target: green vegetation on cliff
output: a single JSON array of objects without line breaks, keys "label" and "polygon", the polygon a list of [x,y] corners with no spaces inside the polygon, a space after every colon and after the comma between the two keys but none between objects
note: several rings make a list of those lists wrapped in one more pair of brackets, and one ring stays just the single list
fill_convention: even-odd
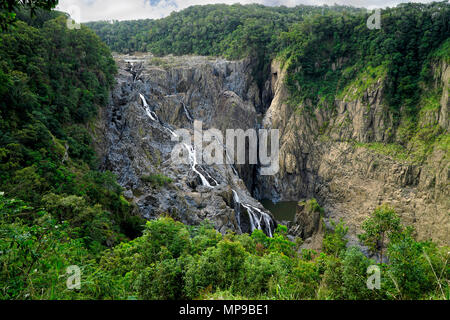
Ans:
[{"label": "green vegetation on cliff", "polygon": [[128,53],[136,51],[147,51],[157,55],[163,55],[172,54],[176,55],[191,54],[221,56],[231,59],[239,59],[250,56],[254,59],[254,66],[256,75],[259,79],[266,74],[270,60],[280,52],[282,43],[280,40],[283,32],[287,32],[292,25],[312,15],[328,14],[332,12],[365,12],[365,10],[344,6],[322,7],[300,5],[294,8],[280,7],[269,7],[255,4],[249,5],[218,5],[192,6],[180,12],[174,12],[168,17],[157,20],[118,21],[110,22],[95,22],[87,23],[113,51]]},{"label": "green vegetation on cliff", "polygon": [[410,3],[381,11],[381,29],[370,29],[366,26],[371,13],[366,10],[342,6],[323,7],[299,6],[292,8],[255,5],[218,5],[194,6],[163,19],[114,22],[92,22],[87,24],[116,52],[149,51],[156,55],[183,54],[216,55],[234,59],[250,56],[266,62],[278,55],[287,64],[289,74],[287,82],[297,103],[308,99],[314,106],[324,97],[331,100],[352,81],[356,80],[366,87],[370,82],[363,79],[360,74],[375,81],[385,74],[387,83],[387,103],[395,109],[406,106],[413,114],[421,93],[419,84],[429,75],[427,69],[430,56],[448,57],[448,36],[450,32],[450,7],[447,1],[428,4]]},{"label": "green vegetation on cliff", "polygon": [[279,41],[280,32],[287,31],[293,23],[301,21],[308,15],[320,13],[348,11],[355,12],[360,12],[364,10],[341,6],[330,7],[298,6],[294,8],[280,7],[270,7],[259,5],[226,5],[219,4],[215,5],[193,6],[179,12],[174,12],[168,17],[157,20],[115,21],[111,23],[104,21],[87,23],[114,52],[128,53],[136,51],[147,51],[157,55],[173,54],[178,55],[188,54],[209,55],[223,55],[232,59],[241,58],[261,50],[268,53],[275,52]]},{"label": "green vegetation on cliff", "polygon": [[[379,29],[369,29],[367,25],[368,19],[375,12],[344,6],[298,6],[294,8],[276,7],[266,7],[258,5],[220,5],[194,6],[180,12],[175,12],[163,19],[114,22],[93,22],[88,24],[113,50],[118,52],[149,51],[156,55],[183,54],[217,55],[232,59],[250,57],[261,89],[267,77],[269,62],[276,57],[287,71],[286,83],[290,93],[289,101],[294,107],[301,106],[311,109],[318,107],[334,108],[335,100],[366,102],[365,94],[372,89],[383,88],[383,101],[394,119],[388,140],[412,152],[406,156],[416,161],[422,161],[432,150],[433,139],[444,132],[422,135],[420,123],[424,110],[439,107],[439,100],[422,101],[436,91],[433,67],[441,61],[447,61],[450,54],[449,38],[450,32],[450,6],[447,0],[428,4],[408,3],[381,10]],[[407,144],[414,138],[413,146]],[[399,130],[399,137],[394,136]]]},{"label": "green vegetation on cliff", "polygon": [[420,84],[428,80],[430,73],[429,66],[431,56],[450,35],[450,5],[446,2],[428,4],[402,4],[394,8],[382,10],[380,18],[381,24],[380,29],[369,30],[366,25],[370,14],[339,14],[331,11],[328,15],[312,16],[293,26],[289,32],[282,34],[285,48],[281,55],[288,65],[289,76],[287,80],[292,92],[301,100],[308,99],[315,105],[320,97],[325,96],[331,101],[352,81],[358,81],[355,86],[360,95],[374,81],[381,80],[386,82],[385,102],[398,114],[403,107],[413,116],[417,113],[416,108],[421,95]]},{"label": "green vegetation on cliff", "polygon": [[25,201],[33,208],[21,217],[24,223],[35,225],[39,218],[40,208],[45,207],[59,223],[66,223],[72,228],[70,234],[73,238],[82,240],[86,247],[110,246],[130,236],[135,236],[139,233],[135,229],[139,219],[130,215],[131,205],[121,197],[122,190],[111,173],[98,171],[98,164],[91,142],[91,136],[86,124],[97,115],[98,108],[106,106],[110,89],[114,82],[116,67],[109,50],[92,31],[84,26],[80,29],[69,30],[66,25],[66,16],[62,14],[39,12],[37,20],[31,20],[27,14],[22,15],[31,23],[19,20],[0,36],[0,188],[8,197]]},{"label": "green vegetation on cliff", "polygon": [[46,12],[39,9],[49,10],[53,8],[58,4],[58,0],[0,0],[0,28],[5,31],[9,26],[17,21],[17,17],[18,11],[23,11],[18,13],[23,16],[24,10],[29,17],[36,16],[36,14],[40,15],[42,13],[46,14]]}]

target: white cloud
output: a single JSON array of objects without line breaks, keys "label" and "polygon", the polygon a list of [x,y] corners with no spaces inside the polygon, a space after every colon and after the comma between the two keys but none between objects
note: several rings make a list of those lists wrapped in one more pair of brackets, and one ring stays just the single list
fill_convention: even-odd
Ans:
[{"label": "white cloud", "polygon": [[148,18],[155,19],[164,17],[170,14],[172,11],[181,10],[193,5],[202,5],[216,3],[221,3],[230,4],[239,3],[243,4],[256,3],[275,6],[283,5],[292,7],[299,4],[320,5],[326,4],[328,5],[339,4],[370,8],[392,6],[404,2],[431,2],[431,0],[417,1],[393,0],[60,0],[57,9],[71,14],[76,21],[83,22],[101,20],[127,20],[144,19]]}]

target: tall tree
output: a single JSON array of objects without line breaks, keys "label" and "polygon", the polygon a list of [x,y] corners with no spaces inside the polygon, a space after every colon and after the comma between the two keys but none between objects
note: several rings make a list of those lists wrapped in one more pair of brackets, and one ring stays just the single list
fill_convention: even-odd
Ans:
[{"label": "tall tree", "polygon": [[15,20],[17,10],[24,8],[29,10],[32,17],[36,12],[36,10],[41,9],[50,10],[58,4],[59,0],[0,0],[0,26],[2,30],[6,30]]},{"label": "tall tree", "polygon": [[392,207],[384,205],[376,209],[368,219],[363,223],[362,228],[365,232],[365,233],[359,235],[359,239],[366,245],[367,245],[372,252],[380,254],[380,261],[383,262],[383,250],[386,244],[386,240],[390,239],[391,240],[402,231],[402,227],[399,218]]}]

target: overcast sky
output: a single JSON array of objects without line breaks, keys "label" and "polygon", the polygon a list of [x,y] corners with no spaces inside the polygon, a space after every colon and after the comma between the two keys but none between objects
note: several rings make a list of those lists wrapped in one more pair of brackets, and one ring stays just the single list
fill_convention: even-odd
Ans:
[{"label": "overcast sky", "polygon": [[153,19],[165,17],[173,11],[178,11],[193,5],[197,5],[217,3],[224,3],[229,4],[240,3],[242,4],[255,3],[274,6],[283,5],[291,7],[300,4],[318,5],[329,4],[327,5],[339,4],[352,5],[358,7],[374,8],[379,7],[394,6],[399,3],[406,2],[433,2],[426,0],[417,1],[399,0],[60,0],[57,9],[68,13],[78,22],[83,22],[101,20],[130,20],[150,18]]}]

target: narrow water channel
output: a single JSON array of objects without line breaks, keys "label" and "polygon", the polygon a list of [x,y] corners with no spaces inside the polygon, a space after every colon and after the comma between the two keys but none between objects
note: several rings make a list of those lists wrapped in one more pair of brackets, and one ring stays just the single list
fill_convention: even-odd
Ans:
[{"label": "narrow water channel", "polygon": [[295,217],[297,202],[298,201],[283,201],[275,203],[270,200],[266,199],[265,199],[261,201],[261,203],[266,209],[270,211],[278,222],[287,221],[293,221]]}]

